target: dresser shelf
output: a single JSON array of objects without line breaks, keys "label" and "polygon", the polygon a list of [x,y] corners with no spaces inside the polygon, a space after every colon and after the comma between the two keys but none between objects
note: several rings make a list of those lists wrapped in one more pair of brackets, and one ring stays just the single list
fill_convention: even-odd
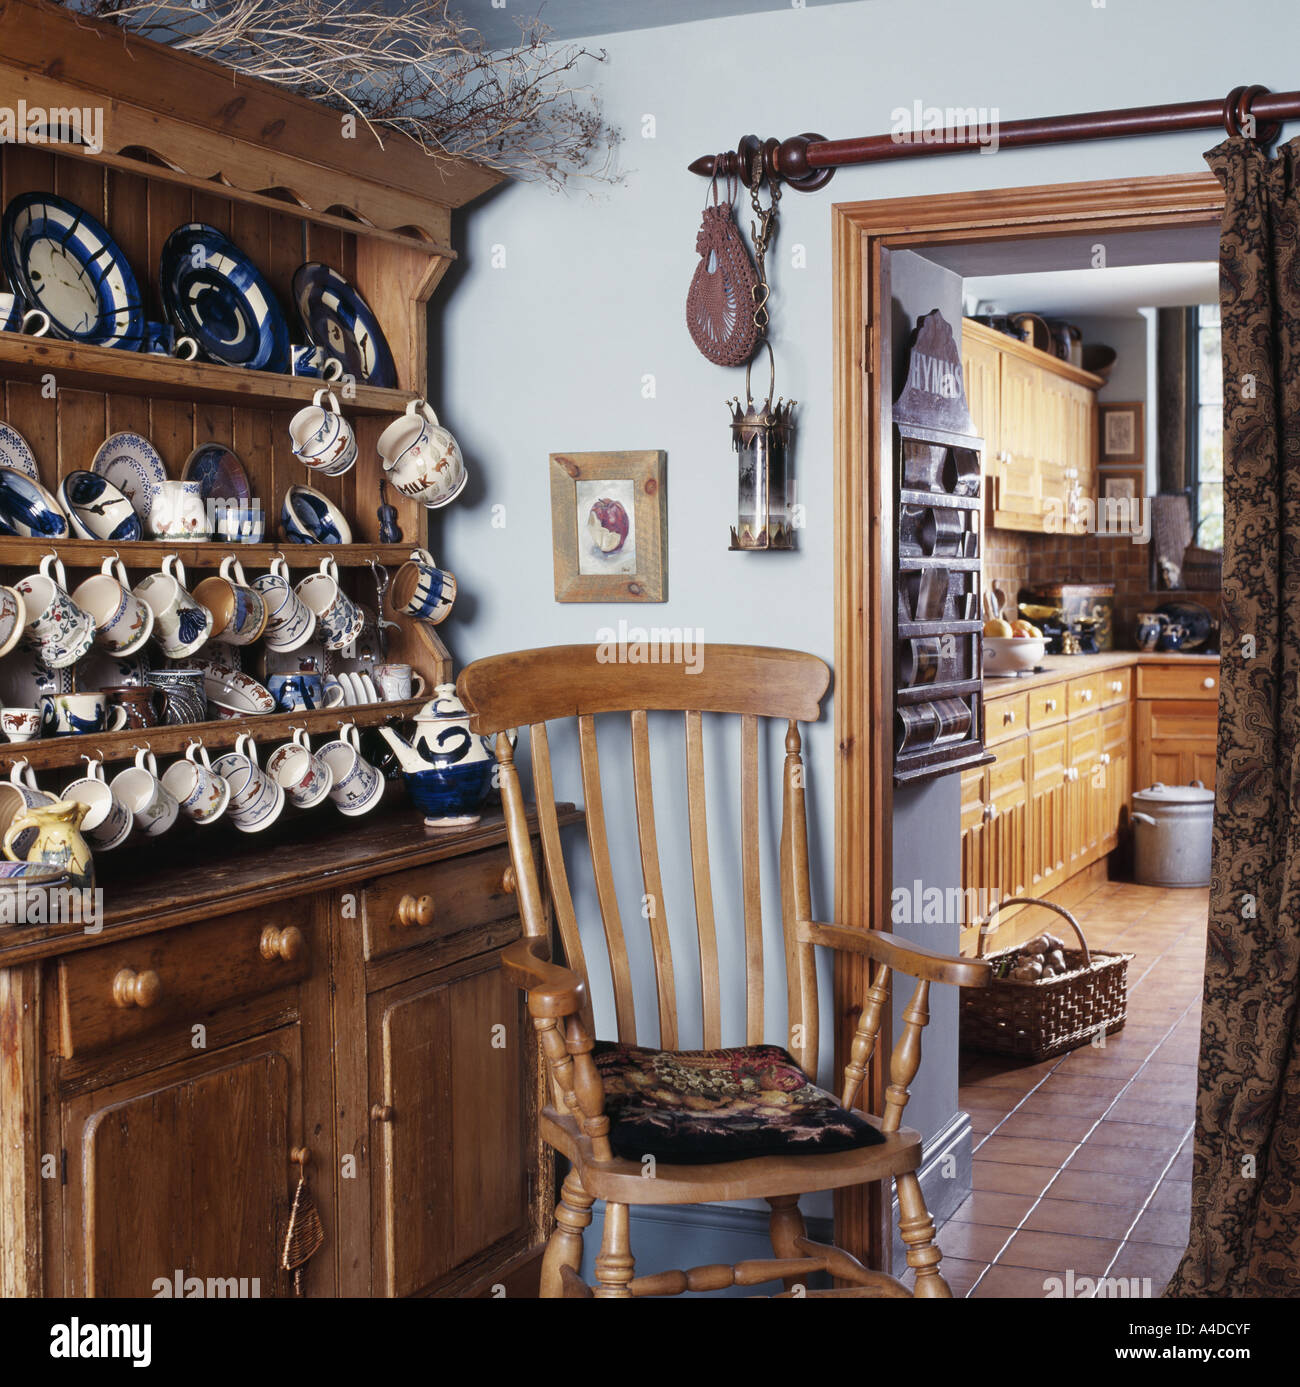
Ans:
[{"label": "dresser shelf", "polygon": [[217,568],[224,557],[235,556],[247,572],[254,566],[267,566],[275,556],[282,555],[290,568],[316,569],[324,557],[332,557],[340,568],[365,566],[373,558],[388,568],[403,564],[420,544],[418,540],[396,544],[304,545],[288,543],[231,544],[226,542],[129,541],[118,544],[102,541],[59,539],[18,539],[6,537],[0,543],[0,559],[7,565],[36,567],[45,555],[56,552],[68,569],[99,568],[104,558],[117,555],[128,568],[158,568],[167,555],[178,555],[187,568]]}]

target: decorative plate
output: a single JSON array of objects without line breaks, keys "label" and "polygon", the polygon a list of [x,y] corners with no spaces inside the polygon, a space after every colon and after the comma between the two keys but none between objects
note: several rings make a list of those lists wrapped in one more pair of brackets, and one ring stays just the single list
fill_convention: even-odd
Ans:
[{"label": "decorative plate", "polygon": [[25,600],[22,594],[15,588],[0,584],[0,655],[8,654],[17,643],[25,628],[27,616]]},{"label": "decorative plate", "polygon": [[201,223],[190,223],[170,233],[161,254],[159,286],[164,311],[179,330],[197,340],[205,354],[227,365],[283,373],[291,370],[288,323],[267,281],[248,257],[218,229]]},{"label": "decorative plate", "polygon": [[24,472],[11,467],[0,466],[0,535],[28,538],[63,538],[69,535],[68,521],[57,501],[39,482],[32,479]]},{"label": "decorative plate", "polygon": [[148,439],[136,433],[124,431],[110,436],[97,451],[91,465],[91,473],[107,480],[127,498],[139,518],[146,521],[156,487],[168,477],[161,457]]},{"label": "decorative plate", "polygon": [[298,268],[292,282],[293,305],[311,342],[342,362],[346,372],[361,383],[390,388],[396,388],[397,380],[392,354],[378,320],[358,291],[337,271],[325,264],[310,262]]},{"label": "decorative plate", "polygon": [[4,422],[0,422],[0,465],[7,466],[24,473],[34,481],[40,481],[39,472],[35,457],[29,445],[20,433]]},{"label": "decorative plate", "polygon": [[290,486],[286,493],[281,513],[281,521],[284,537],[292,543],[352,544],[352,532],[346,519],[334,504],[319,491],[304,485]]},{"label": "decorative plate", "polygon": [[54,194],[36,192],[17,195],[7,206],[0,224],[0,256],[12,286],[26,299],[49,316],[54,335],[91,345],[138,350],[144,341],[145,319],[140,288],[125,256],[102,225],[80,206]]},{"label": "decorative plate", "polygon": [[181,474],[181,480],[198,480],[204,501],[217,503],[215,514],[215,538],[256,544],[262,539],[265,521],[260,504],[253,501],[249,479],[240,459],[227,445],[209,441],[197,447],[187,460]]},{"label": "decorative plate", "polygon": [[[41,661],[36,653],[20,645],[0,662],[0,696],[5,706],[36,707],[44,693],[73,693],[73,666],[52,670]],[[102,685],[88,683],[86,687],[98,688]]]},{"label": "decorative plate", "polygon": [[78,537],[93,540],[132,541],[144,538],[144,527],[127,496],[107,479],[88,471],[74,471],[66,476],[59,485],[58,498],[71,523],[72,529]]}]

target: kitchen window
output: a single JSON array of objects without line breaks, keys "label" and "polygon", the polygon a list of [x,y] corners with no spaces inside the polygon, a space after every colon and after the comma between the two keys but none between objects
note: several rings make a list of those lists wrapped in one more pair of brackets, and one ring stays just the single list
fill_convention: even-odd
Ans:
[{"label": "kitchen window", "polygon": [[1221,548],[1223,543],[1223,414],[1220,312],[1218,304],[1189,308],[1188,356],[1189,474],[1192,513],[1197,545],[1208,548]]}]

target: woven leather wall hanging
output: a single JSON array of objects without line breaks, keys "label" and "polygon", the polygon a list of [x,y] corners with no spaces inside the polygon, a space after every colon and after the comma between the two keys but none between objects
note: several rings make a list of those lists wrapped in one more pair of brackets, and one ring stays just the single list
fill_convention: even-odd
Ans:
[{"label": "woven leather wall hanging", "polygon": [[687,296],[686,321],[693,340],[706,359],[721,366],[741,366],[750,360],[763,333],[754,313],[759,276],[732,215],[737,181],[728,175],[725,202],[719,200],[716,174],[710,186],[695,247],[701,259],[694,273]]}]

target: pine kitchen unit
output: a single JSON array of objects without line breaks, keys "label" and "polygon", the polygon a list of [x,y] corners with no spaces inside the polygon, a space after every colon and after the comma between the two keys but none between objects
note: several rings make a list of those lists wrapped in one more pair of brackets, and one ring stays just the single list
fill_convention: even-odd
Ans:
[{"label": "pine kitchen unit", "polygon": [[[1017,895],[1047,896],[1066,904],[1086,893],[1105,872],[1105,858],[1118,844],[1133,792],[1157,781],[1213,785],[1219,657],[1112,652],[1100,655],[1046,656],[1043,673],[1020,679],[985,679],[985,743],[996,759],[992,764],[965,772],[961,778],[961,855],[968,910],[983,911],[990,901]],[[1029,911],[1017,933],[1018,906],[1000,915],[998,939],[990,947],[1007,947],[1041,929],[1042,918]],[[975,952],[980,915],[962,930],[962,952]]]},{"label": "pine kitchen unit", "polygon": [[1101,377],[1074,367],[1056,357],[967,318],[962,322],[961,353],[969,409],[977,431],[985,440],[985,475],[987,479],[987,523],[996,528],[1034,532],[1083,533],[1085,520],[1084,500],[1096,499],[1096,393],[1104,383]]}]

